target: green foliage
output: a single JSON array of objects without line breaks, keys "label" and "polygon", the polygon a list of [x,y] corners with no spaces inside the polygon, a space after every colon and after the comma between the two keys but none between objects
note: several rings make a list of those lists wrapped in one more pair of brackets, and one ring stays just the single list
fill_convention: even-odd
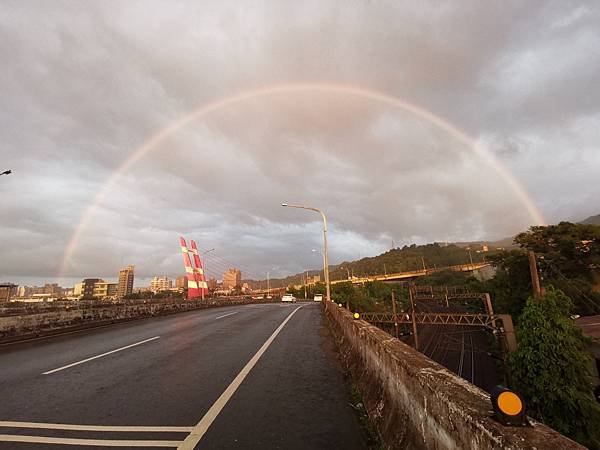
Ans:
[{"label": "green foliage", "polygon": [[394,293],[398,310],[406,308],[408,295],[406,288],[398,284],[388,284],[381,282],[370,282],[363,285],[353,285],[349,282],[332,285],[332,300],[338,303],[349,304],[351,310],[359,312],[384,312],[392,310],[391,297],[393,291]]},{"label": "green foliage", "polygon": [[575,306],[575,312],[583,315],[600,313],[600,295],[593,289],[600,266],[600,226],[587,224],[575,224],[568,222],[562,222],[557,225],[531,227],[529,231],[518,234],[514,240],[524,248],[534,251],[539,257],[538,266],[545,280],[565,291],[573,299]]},{"label": "green foliage", "polygon": [[529,414],[540,420],[560,432],[592,448],[600,448],[600,406],[593,397],[590,374],[591,359],[585,351],[586,339],[579,328],[568,317],[573,302],[561,291],[549,288],[545,296],[537,302],[530,297],[519,320],[518,349],[509,355],[508,362],[513,388],[525,398]]},{"label": "green foliage", "polygon": [[460,272],[449,270],[436,272],[426,276],[415,279],[416,284],[426,286],[461,286],[466,288],[468,291],[479,292],[483,284],[475,278],[471,273],[465,272]]},{"label": "green foliage", "polygon": [[[453,245],[444,246],[434,243],[435,244],[405,246],[401,248],[396,248],[375,257],[363,258],[357,261],[349,262],[344,262],[330,270],[330,280],[348,279],[348,271],[355,276],[360,276],[411,271],[423,269],[423,260],[427,268],[442,267],[469,263],[469,252],[464,248]],[[480,262],[483,257],[473,251],[472,256],[474,262]]]},{"label": "green foliage", "polygon": [[516,318],[520,315],[532,290],[531,278],[527,254],[520,250],[512,250],[508,251],[503,251],[487,257],[496,266],[496,272],[495,277],[483,284],[482,290],[490,293],[493,303],[494,311],[499,314],[509,314]]}]

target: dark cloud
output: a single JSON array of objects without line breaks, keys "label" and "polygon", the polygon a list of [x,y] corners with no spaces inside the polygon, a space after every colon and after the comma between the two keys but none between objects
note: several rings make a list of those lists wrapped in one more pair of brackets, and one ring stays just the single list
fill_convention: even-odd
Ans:
[{"label": "dark cloud", "polygon": [[[594,2],[505,2],[501,3],[329,2],[128,2],[124,3],[11,1],[0,4],[0,97],[0,150],[3,166],[14,169],[14,175],[0,178],[2,209],[0,225],[0,278],[10,280],[48,279],[58,273],[66,245],[93,199],[115,170],[155,132],[202,105],[249,89],[291,82],[341,83],[376,90],[417,104],[461,128],[498,157],[526,189],[550,221],[581,218],[598,212],[600,153],[600,79],[600,7]],[[216,248],[209,270],[216,274],[232,262],[252,276],[281,275],[320,265],[320,255],[310,251],[321,246],[319,216],[278,206],[283,200],[324,207],[331,221],[331,262],[379,253],[395,243],[504,237],[531,224],[531,217],[496,169],[455,136],[407,112],[369,99],[314,91],[269,95],[233,104],[198,119],[166,138],[120,177],[91,214],[64,276],[115,276],[121,265],[136,263],[140,277],[181,272],[177,241],[179,233],[195,238],[203,248]]]}]

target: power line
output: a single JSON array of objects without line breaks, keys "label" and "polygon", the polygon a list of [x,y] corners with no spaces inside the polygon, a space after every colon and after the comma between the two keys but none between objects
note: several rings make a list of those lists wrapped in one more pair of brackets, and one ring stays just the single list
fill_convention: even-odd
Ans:
[{"label": "power line", "polygon": [[550,261],[544,260],[544,261],[554,272],[554,273],[563,278],[566,284],[574,290],[578,292],[582,296],[582,300],[586,300],[588,307],[591,303],[593,311],[594,309],[595,311],[598,307],[597,303],[591,299],[582,291],[567,277],[552,263]]}]

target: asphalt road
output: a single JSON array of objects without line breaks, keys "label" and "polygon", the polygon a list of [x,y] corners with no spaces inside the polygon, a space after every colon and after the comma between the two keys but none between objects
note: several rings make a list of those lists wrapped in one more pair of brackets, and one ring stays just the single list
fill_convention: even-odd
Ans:
[{"label": "asphalt road", "polygon": [[135,322],[24,343],[0,346],[0,449],[59,448],[96,448],[100,445],[128,447],[235,448],[285,449],[366,448],[366,441],[350,403],[348,389],[335,354],[333,340],[324,324],[320,304],[301,303],[239,306],[197,311]]}]

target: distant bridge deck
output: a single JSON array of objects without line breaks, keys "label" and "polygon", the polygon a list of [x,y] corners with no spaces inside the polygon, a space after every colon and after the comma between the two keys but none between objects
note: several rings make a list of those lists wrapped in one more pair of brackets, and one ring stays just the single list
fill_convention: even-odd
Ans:
[{"label": "distant bridge deck", "polygon": [[472,272],[492,265],[488,262],[479,262],[479,263],[455,265],[438,268],[429,268],[403,272],[388,274],[376,275],[364,277],[352,277],[349,279],[335,280],[330,282],[330,284],[335,284],[347,282],[351,282],[354,284],[361,284],[374,281],[390,281],[415,278],[429,275],[435,273],[445,271]]}]

